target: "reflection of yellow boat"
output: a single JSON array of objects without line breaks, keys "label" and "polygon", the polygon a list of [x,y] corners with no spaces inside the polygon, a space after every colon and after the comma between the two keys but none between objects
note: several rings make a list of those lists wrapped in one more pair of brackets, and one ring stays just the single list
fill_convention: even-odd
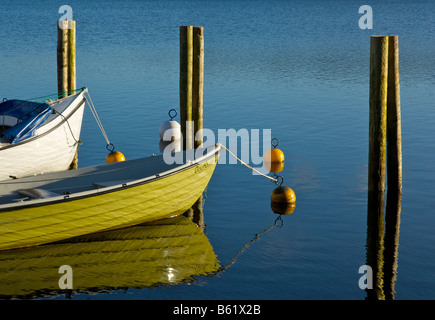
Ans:
[{"label": "reflection of yellow boat", "polygon": [[181,214],[191,207],[200,196],[209,182],[216,165],[220,148],[219,145],[205,149],[195,149],[197,158],[184,164],[167,164],[164,156],[156,156],[54,173],[39,175],[11,180],[0,181],[0,250],[31,246],[70,238],[86,234],[139,224]]},{"label": "reflection of yellow boat", "polygon": [[193,281],[195,276],[207,275],[218,270],[219,266],[217,258],[209,241],[198,226],[183,215],[142,225],[83,236],[57,243],[53,243],[31,248],[27,248],[0,252],[0,296],[9,298],[16,297],[32,297],[60,293],[58,283],[61,276],[58,272],[60,266],[69,265],[73,272],[73,289],[84,292],[122,288],[137,288],[153,286],[164,284],[172,284]]}]

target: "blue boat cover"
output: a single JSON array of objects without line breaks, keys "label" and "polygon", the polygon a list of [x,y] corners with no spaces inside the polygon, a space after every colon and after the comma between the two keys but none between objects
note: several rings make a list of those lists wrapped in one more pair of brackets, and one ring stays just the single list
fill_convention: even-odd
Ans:
[{"label": "blue boat cover", "polygon": [[36,129],[49,117],[52,112],[52,108],[46,103],[42,103],[15,99],[16,100],[10,100],[0,103],[0,126],[1,124],[1,116],[9,116],[18,118],[17,124],[7,130],[2,134],[11,144],[15,144],[29,138],[35,136]]}]

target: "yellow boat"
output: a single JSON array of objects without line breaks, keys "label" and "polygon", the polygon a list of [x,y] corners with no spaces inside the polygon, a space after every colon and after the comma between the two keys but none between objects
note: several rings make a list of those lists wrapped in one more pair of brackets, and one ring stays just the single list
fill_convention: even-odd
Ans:
[{"label": "yellow boat", "polygon": [[0,250],[12,249],[48,243],[87,234],[129,226],[182,214],[191,207],[204,191],[214,171],[221,148],[219,144],[203,149],[194,150],[196,157],[189,158],[192,150],[182,151],[179,157],[175,155],[172,159],[184,159],[182,164],[167,164],[164,155],[154,156],[54,173],[49,173],[11,180],[0,181]]},{"label": "yellow boat", "polygon": [[59,268],[64,265],[70,266],[72,271],[72,292],[90,293],[128,288],[136,288],[155,287],[195,281],[198,276],[208,276],[214,274],[220,267],[217,258],[209,241],[197,224],[184,216],[179,216],[174,218],[161,220],[142,225],[83,236],[35,247],[0,252],[0,298],[10,299],[17,298],[34,298],[65,294],[59,287],[59,281],[63,274],[59,272]]}]

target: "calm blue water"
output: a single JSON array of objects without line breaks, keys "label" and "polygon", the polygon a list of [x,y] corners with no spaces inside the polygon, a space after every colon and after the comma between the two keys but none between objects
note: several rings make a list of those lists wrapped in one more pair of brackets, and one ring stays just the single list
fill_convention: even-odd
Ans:
[{"label": "calm blue water", "polygon": [[[205,35],[204,126],[211,129],[272,129],[272,135],[280,140],[279,146],[285,153],[284,184],[296,191],[297,203],[294,214],[282,217],[283,224],[273,227],[277,216],[269,209],[270,194],[276,185],[239,165],[219,165],[209,185],[204,207],[205,233],[221,265],[226,265],[237,255],[236,262],[219,274],[199,277],[194,282],[160,287],[114,290],[96,294],[76,293],[74,299],[366,299],[366,292],[358,287],[359,266],[366,264],[369,65],[370,35],[399,35],[403,158],[403,189],[395,299],[435,299],[435,234],[435,199],[432,195],[435,179],[435,96],[434,92],[435,48],[435,7],[431,1],[370,1],[373,11],[373,30],[360,30],[358,8],[366,2],[349,1],[103,1],[70,1],[0,2],[0,96],[10,98],[30,98],[56,92],[56,23],[60,16],[57,9],[64,4],[71,5],[77,25],[77,86],[87,86],[110,139],[129,159],[160,152],[158,130],[171,107],[178,110],[179,44],[179,25],[204,25]],[[88,109],[83,124],[79,167],[103,163],[106,155],[105,141]],[[236,253],[250,243],[240,255]]]}]

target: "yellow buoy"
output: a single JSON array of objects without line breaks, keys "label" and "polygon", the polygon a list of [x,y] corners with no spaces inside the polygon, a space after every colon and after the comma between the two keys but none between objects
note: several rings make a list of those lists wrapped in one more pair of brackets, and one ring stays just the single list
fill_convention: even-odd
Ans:
[{"label": "yellow buoy", "polygon": [[296,201],[296,196],[293,190],[290,188],[286,186],[280,186],[276,188],[272,191],[271,197],[271,201],[277,203],[295,203]]},{"label": "yellow buoy", "polygon": [[111,163],[116,162],[125,161],[125,157],[121,152],[117,151],[112,151],[107,155],[106,159],[106,163]]},{"label": "yellow buoy", "polygon": [[279,186],[272,191],[271,198],[271,208],[275,213],[282,214],[290,214],[294,211],[296,204],[296,196],[293,190],[286,186]]},{"label": "yellow buoy", "polygon": [[276,173],[282,171],[284,167],[284,161],[285,159],[284,154],[281,149],[276,148],[279,142],[279,140],[275,138],[273,139],[272,140],[272,144],[273,148],[266,151],[266,152],[264,156],[264,165],[266,169],[270,172],[272,172]]},{"label": "yellow buoy", "polygon": [[264,164],[265,169],[270,172],[277,173],[282,171],[284,167],[284,162],[275,162],[265,161]]},{"label": "yellow buoy", "polygon": [[273,149],[269,149],[265,154],[264,158],[265,162],[275,163],[279,163],[284,161],[284,154],[280,149],[274,148]]}]

